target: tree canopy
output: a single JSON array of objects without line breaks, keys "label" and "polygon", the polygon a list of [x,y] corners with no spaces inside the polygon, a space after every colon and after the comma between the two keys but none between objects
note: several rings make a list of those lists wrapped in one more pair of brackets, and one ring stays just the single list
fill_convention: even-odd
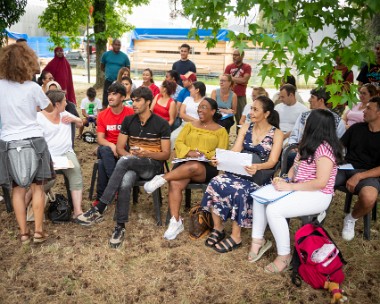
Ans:
[{"label": "tree canopy", "polygon": [[94,35],[97,53],[97,75],[96,86],[101,86],[104,80],[104,76],[100,70],[100,56],[106,49],[107,39],[119,37],[134,27],[124,19],[125,13],[131,13],[133,7],[149,3],[149,0],[84,0],[80,1],[76,0],[48,0],[48,6],[40,17],[40,26],[49,32],[50,38],[54,45],[67,46],[71,46],[76,45],[78,36],[80,36],[80,29],[84,27],[90,18],[89,22],[94,28]]},{"label": "tree canopy", "polygon": [[27,0],[0,0],[0,47],[2,46],[7,37],[5,30],[7,28],[18,22],[20,18],[25,12],[25,8],[27,4]]},{"label": "tree canopy", "polygon": [[[235,47],[241,50],[248,48],[248,42],[259,45],[267,51],[259,64],[261,68],[258,76],[263,80],[268,77],[274,80],[275,85],[279,85],[283,75],[289,75],[292,64],[297,68],[299,75],[303,75],[307,83],[310,77],[317,78],[316,83],[322,86],[327,75],[333,71],[334,59],[339,55],[343,64],[350,68],[355,65],[360,67],[365,62],[373,61],[373,52],[369,51],[373,46],[368,29],[368,24],[372,19],[375,13],[380,11],[380,0],[285,0],[236,0],[232,1],[220,0],[171,0],[175,2],[181,2],[183,9],[183,14],[191,19],[195,26],[191,34],[196,37],[196,28],[207,28],[213,30],[213,36],[208,39],[208,48],[216,44],[216,34],[230,17],[239,18],[246,27],[245,33],[229,31],[229,36]],[[334,105],[346,102],[350,104],[356,100],[354,84],[349,92],[344,92],[342,84],[336,83],[326,87],[333,94],[332,101]],[[257,7],[260,12],[261,23],[244,21],[250,19],[249,13],[252,7]],[[319,31],[327,32],[325,36],[320,43],[313,43],[312,34]],[[266,28],[262,28],[268,24],[272,25],[273,35],[268,35]],[[338,72],[333,76],[335,80],[342,80],[342,75]],[[341,97],[336,94],[342,92]]]}]

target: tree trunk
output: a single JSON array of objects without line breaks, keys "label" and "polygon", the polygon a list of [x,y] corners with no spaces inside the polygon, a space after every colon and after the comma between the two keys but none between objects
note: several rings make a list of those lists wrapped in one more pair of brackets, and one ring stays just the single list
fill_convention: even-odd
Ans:
[{"label": "tree trunk", "polygon": [[104,73],[101,69],[101,58],[102,54],[106,51],[107,38],[103,36],[106,29],[106,10],[107,0],[94,0],[93,3],[94,10],[93,14],[94,18],[94,30],[96,45],[96,79],[95,88],[102,88],[104,84]]}]

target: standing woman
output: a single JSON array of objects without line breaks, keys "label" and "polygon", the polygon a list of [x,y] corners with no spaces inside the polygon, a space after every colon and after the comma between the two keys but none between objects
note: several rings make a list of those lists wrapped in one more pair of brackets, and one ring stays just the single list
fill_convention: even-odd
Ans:
[{"label": "standing woman", "polygon": [[[216,101],[210,98],[205,98],[200,103],[198,107],[199,120],[197,120],[187,123],[179,135],[175,146],[177,158],[183,158],[190,157],[194,158],[201,157],[211,160],[215,153],[216,148],[227,149],[228,145],[228,135],[225,129],[217,123],[220,115]],[[164,235],[164,238],[171,240],[175,239],[184,229],[182,219],[179,214],[180,207],[182,200],[182,192],[190,182],[203,183],[208,183],[210,179],[217,175],[218,171],[216,167],[212,166],[207,162],[193,160],[175,164],[172,170],[164,175],[157,175],[150,181],[144,184],[144,188],[147,193],[151,193],[155,190],[163,185],[167,182],[169,183],[169,191],[168,198],[171,215],[172,215],[169,226]]]},{"label": "standing woman", "polygon": [[276,242],[277,256],[275,260],[264,268],[266,273],[278,273],[288,269],[291,260],[290,249],[290,236],[287,218],[304,216],[321,213],[327,209],[332,199],[337,171],[337,162],[342,161],[342,153],[341,146],[336,134],[336,126],[334,116],[329,110],[317,109],[312,111],[306,122],[304,132],[294,164],[289,171],[287,180],[279,178],[273,182],[276,191],[295,191],[275,202],[265,205],[254,200],[253,211],[252,245],[249,257],[251,262],[257,261],[270,247],[270,242],[264,240],[264,233],[268,223]]},{"label": "standing woman", "polygon": [[361,86],[359,90],[359,94],[360,102],[353,106],[352,109],[344,113],[342,118],[346,124],[346,128],[348,128],[352,125],[359,122],[363,122],[364,120],[364,114],[363,112],[371,98],[378,95],[377,88],[373,85],[368,83]]},{"label": "standing woman", "polygon": [[62,47],[56,47],[54,50],[54,57],[47,65],[42,72],[46,71],[50,72],[53,76],[55,81],[57,81],[61,86],[62,90],[66,91],[66,99],[72,103],[76,104],[76,100],[73,83],[72,74],[71,68],[69,63],[64,56],[64,52]]},{"label": "standing woman", "polygon": [[170,97],[175,91],[176,83],[166,80],[162,84],[160,90],[160,94],[156,95],[154,98],[150,108],[152,112],[163,118],[168,121],[169,125],[172,126],[175,120],[176,116],[176,105],[175,101]]},{"label": "standing woman", "polygon": [[143,82],[141,86],[147,87],[152,91],[153,95],[153,97],[160,93],[160,89],[154,83],[153,77],[153,73],[151,69],[147,68],[148,69],[144,69],[142,75]]},{"label": "standing woman", "polygon": [[[8,184],[13,186],[12,197],[13,206],[20,231],[20,239],[23,244],[29,242],[31,237],[26,220],[25,196],[27,188],[30,186],[32,192],[33,208],[35,219],[34,242],[44,242],[47,236],[43,229],[43,220],[45,203],[45,194],[42,185],[55,177],[50,156],[46,142],[43,137],[43,131],[37,122],[37,106],[51,113],[54,107],[39,85],[31,81],[38,66],[37,58],[33,50],[23,43],[17,43],[2,48],[0,55],[0,114],[2,122],[2,128],[0,142],[0,184]],[[24,165],[19,169],[11,164],[20,162]],[[21,153],[12,153],[17,150]]]},{"label": "standing woman", "polygon": [[219,110],[222,115],[222,118],[218,122],[221,126],[225,127],[229,134],[230,129],[234,123],[234,114],[237,108],[237,96],[232,90],[233,83],[231,74],[224,74],[220,76],[220,88],[212,91],[211,98],[217,101]]}]

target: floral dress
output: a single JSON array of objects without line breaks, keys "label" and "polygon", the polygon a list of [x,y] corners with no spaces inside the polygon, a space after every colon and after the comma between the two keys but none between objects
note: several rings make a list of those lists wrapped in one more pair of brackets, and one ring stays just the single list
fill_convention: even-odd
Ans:
[{"label": "floral dress", "polygon": [[[213,212],[217,215],[224,221],[230,218],[234,221],[236,221],[239,226],[245,228],[252,228],[252,213],[253,199],[250,194],[258,188],[258,185],[254,183],[246,177],[227,172],[224,174],[218,175],[211,180],[206,190],[201,203],[202,207],[207,211],[211,207],[213,208]],[[268,158],[273,146],[273,139],[276,128],[273,126],[258,145],[253,145],[252,140],[252,134],[253,124],[251,123],[245,135],[243,146],[243,151],[247,153],[255,153],[264,161]]]}]

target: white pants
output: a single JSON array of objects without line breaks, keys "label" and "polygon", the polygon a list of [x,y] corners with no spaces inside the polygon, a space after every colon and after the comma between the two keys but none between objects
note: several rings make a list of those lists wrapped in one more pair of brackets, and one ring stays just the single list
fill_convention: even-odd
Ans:
[{"label": "white pants", "polygon": [[268,223],[276,242],[277,250],[278,255],[286,255],[290,254],[290,237],[288,224],[286,219],[288,218],[318,214],[327,209],[332,199],[332,194],[326,194],[320,191],[296,191],[275,202],[267,205],[264,205],[254,201],[253,208],[253,217],[252,238],[263,239],[265,230]]}]

